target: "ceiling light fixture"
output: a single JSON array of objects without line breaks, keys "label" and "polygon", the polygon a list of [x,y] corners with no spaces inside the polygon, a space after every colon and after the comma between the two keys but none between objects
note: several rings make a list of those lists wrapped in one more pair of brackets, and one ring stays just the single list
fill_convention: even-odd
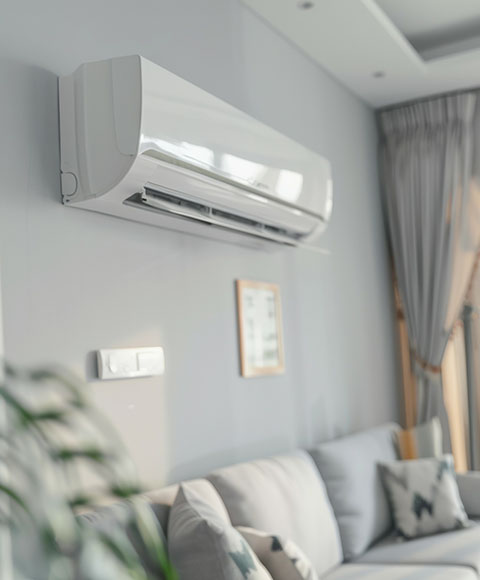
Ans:
[{"label": "ceiling light fixture", "polygon": [[314,2],[310,0],[298,0],[297,5],[299,9],[306,10],[310,9],[314,7]]}]

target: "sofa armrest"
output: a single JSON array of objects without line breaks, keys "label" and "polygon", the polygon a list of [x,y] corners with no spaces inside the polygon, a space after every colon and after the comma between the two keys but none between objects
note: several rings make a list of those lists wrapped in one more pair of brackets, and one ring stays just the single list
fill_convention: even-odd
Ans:
[{"label": "sofa armrest", "polygon": [[480,471],[471,471],[463,473],[457,473],[456,475],[460,496],[468,516],[471,517],[480,517]]}]

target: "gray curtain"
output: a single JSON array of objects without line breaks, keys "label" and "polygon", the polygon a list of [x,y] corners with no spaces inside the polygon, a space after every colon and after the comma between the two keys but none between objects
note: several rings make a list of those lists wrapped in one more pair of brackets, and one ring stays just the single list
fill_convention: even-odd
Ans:
[{"label": "gray curtain", "polygon": [[444,448],[450,450],[449,428],[443,397],[441,375],[439,369],[452,327],[459,316],[472,271],[480,233],[480,197],[476,176],[478,172],[478,130],[477,95],[474,91],[462,94],[442,97],[420,102],[379,113],[380,143],[380,161],[386,213],[392,251],[399,289],[405,313],[417,384],[417,422],[423,422],[436,415],[441,419],[444,434]]},{"label": "gray curtain", "polygon": [[464,308],[463,318],[464,320],[465,348],[467,368],[467,379],[469,410],[469,432],[470,468],[474,470],[480,470],[480,269],[477,269],[468,301]]}]

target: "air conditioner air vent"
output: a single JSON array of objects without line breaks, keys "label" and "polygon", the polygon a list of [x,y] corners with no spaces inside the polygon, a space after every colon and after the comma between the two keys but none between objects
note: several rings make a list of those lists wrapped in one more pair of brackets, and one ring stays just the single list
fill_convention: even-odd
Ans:
[{"label": "air conditioner air vent", "polygon": [[177,206],[181,208],[187,208],[200,213],[208,214],[210,210],[208,206],[176,195],[175,194],[164,191],[153,190],[149,188],[145,188],[144,193],[142,198],[144,202],[148,200],[148,196],[151,196],[155,198]]},{"label": "air conditioner air vent", "polygon": [[125,204],[139,207],[172,215],[176,217],[206,223],[220,228],[236,230],[238,232],[259,237],[288,245],[294,245],[301,238],[298,234],[276,226],[256,221],[246,217],[192,201],[170,191],[161,191],[145,188],[143,194],[135,194],[124,201]]}]

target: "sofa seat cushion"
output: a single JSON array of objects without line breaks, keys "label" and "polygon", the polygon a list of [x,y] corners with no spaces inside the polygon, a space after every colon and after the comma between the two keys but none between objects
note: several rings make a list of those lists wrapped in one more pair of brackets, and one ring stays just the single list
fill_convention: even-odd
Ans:
[{"label": "sofa seat cushion", "polygon": [[337,524],[322,479],[310,456],[305,451],[296,451],[286,455],[240,464],[224,468],[214,472],[208,477],[224,501],[233,525],[253,528],[290,539],[305,553],[319,575],[338,565],[343,560]]},{"label": "sofa seat cushion", "polygon": [[326,485],[329,497],[338,522],[345,560],[350,560],[362,554],[373,542],[387,533],[392,526],[392,520],[386,492],[383,486],[378,466],[378,462],[389,462],[397,459],[394,437],[399,428],[396,424],[388,424],[319,445],[310,452]]},{"label": "sofa seat cushion", "polygon": [[422,580],[426,579],[433,580],[475,580],[479,577],[471,568],[456,566],[440,566],[390,565],[345,564],[344,564],[322,578],[322,580]]},{"label": "sofa seat cushion", "polygon": [[448,532],[407,541],[400,541],[392,534],[374,546],[361,557],[356,560],[357,563],[400,564],[417,564],[458,565],[471,567],[480,575],[480,525],[473,523],[470,528]]}]

